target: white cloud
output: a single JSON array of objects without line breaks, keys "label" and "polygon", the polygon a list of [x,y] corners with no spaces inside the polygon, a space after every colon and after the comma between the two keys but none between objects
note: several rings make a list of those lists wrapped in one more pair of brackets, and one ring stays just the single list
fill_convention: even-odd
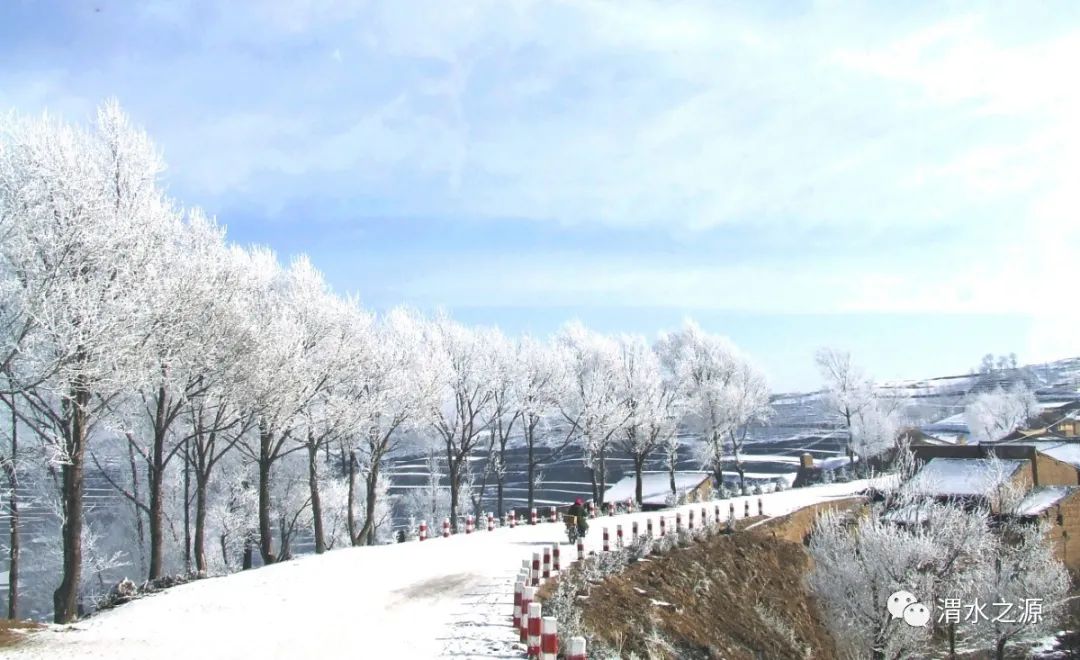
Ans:
[{"label": "white cloud", "polygon": [[[853,253],[843,260],[802,254],[793,266],[727,264],[723,253],[714,260],[582,258],[543,254],[525,271],[469,262],[453,273],[420,271],[405,277],[402,289],[416,295],[459,297],[481,290],[508,300],[585,300],[780,311],[847,311],[1018,312],[1045,308],[1061,297],[1054,283],[1077,280],[1073,259],[1041,259],[1059,243],[1073,239],[1080,202],[1072,179],[1080,164],[1080,89],[1069,83],[1080,54],[1080,33],[1052,16],[1041,24],[990,11],[927,18],[881,6],[862,11],[818,2],[802,13],[702,1],[662,3],[627,0],[354,3],[310,0],[259,5],[204,3],[150,5],[144,23],[114,37],[123,46],[127,34],[150,34],[153,47],[96,59],[92,70],[73,56],[68,72],[41,63],[16,73],[0,68],[0,98],[20,107],[82,107],[91,99],[118,94],[164,145],[176,187],[190,204],[239,197],[273,215],[301,198],[324,196],[358,205],[376,198],[387,215],[517,220],[702,234],[717,231],[806,234],[825,229]],[[906,226],[931,237],[918,257],[894,255],[893,237]]]}]

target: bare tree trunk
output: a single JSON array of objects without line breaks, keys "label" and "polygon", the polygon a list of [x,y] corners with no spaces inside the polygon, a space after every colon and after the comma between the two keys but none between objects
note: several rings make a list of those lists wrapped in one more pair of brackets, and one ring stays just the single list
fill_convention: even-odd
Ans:
[{"label": "bare tree trunk", "polygon": [[164,517],[163,504],[163,485],[165,433],[158,422],[163,419],[164,398],[165,394],[163,388],[158,393],[158,407],[153,442],[151,463],[149,473],[150,491],[149,495],[150,551],[150,563],[148,579],[152,581],[160,578],[163,572]]},{"label": "bare tree trunk", "polygon": [[288,561],[291,557],[291,539],[292,533],[290,528],[287,524],[285,517],[281,517],[279,520],[280,546],[280,561]]},{"label": "bare tree trunk", "polygon": [[127,446],[128,452],[129,465],[131,472],[133,508],[135,517],[136,531],[139,550],[139,555],[140,571],[146,572],[145,530],[142,517],[143,513],[138,502],[140,501],[138,475],[138,468],[132,443],[129,441]]},{"label": "bare tree trunk", "polygon": [[377,485],[379,473],[377,462],[369,467],[368,473],[365,477],[366,494],[365,509],[365,517],[363,525],[359,535],[367,545],[375,545],[376,541],[376,521]]},{"label": "bare tree trunk", "polygon": [[[207,566],[205,546],[205,541],[207,490],[208,475],[200,474],[197,470],[196,475],[196,486],[195,501],[196,505],[195,516],[194,549],[194,556],[197,573],[201,576],[205,576],[207,572]],[[223,552],[225,552],[224,539],[223,540]]]},{"label": "bare tree trunk", "polygon": [[242,560],[242,570],[250,570],[253,566],[253,556],[254,552],[253,545],[253,540],[250,535],[245,536]]},{"label": "bare tree trunk", "polygon": [[326,547],[323,523],[317,471],[318,446],[309,435],[309,440],[307,444],[308,452],[308,467],[309,485],[313,518],[313,528],[316,554],[321,554],[326,551]]},{"label": "bare tree trunk", "polygon": [[183,473],[184,489],[184,508],[185,574],[191,575],[192,553],[192,544],[190,510],[191,497],[190,480],[190,439],[185,439],[184,455],[184,469]]},{"label": "bare tree trunk", "polygon": [[643,470],[644,456],[634,456],[634,464],[636,481],[635,486],[635,501],[638,507],[642,506],[643,496],[643,478],[642,474]]},{"label": "bare tree trunk", "polygon": [[359,545],[359,536],[356,531],[355,505],[356,460],[354,451],[350,451],[348,463],[348,475],[347,518],[346,522],[348,531],[350,538],[350,545],[355,546]]},{"label": "bare tree trunk", "polygon": [[531,438],[527,443],[528,447],[527,458],[527,479],[528,483],[527,490],[527,507],[530,512],[534,506],[535,472],[536,466],[536,462],[534,458],[534,447]]},{"label": "bare tree trunk", "polygon": [[223,533],[219,535],[219,539],[220,547],[222,555],[223,563],[228,570],[229,564],[229,560],[226,535]]},{"label": "bare tree trunk", "polygon": [[598,492],[597,499],[598,504],[602,507],[605,503],[604,498],[606,487],[606,457],[604,452],[601,452],[599,458],[599,468],[597,472],[597,488]]},{"label": "bare tree trunk", "polygon": [[497,517],[501,520],[503,516],[504,506],[504,489],[503,476],[500,474],[497,486]]},{"label": "bare tree trunk", "polygon": [[85,445],[87,437],[88,416],[86,410],[91,396],[78,376],[72,391],[70,428],[65,437],[67,460],[61,469],[62,477],[62,505],[64,520],[62,529],[63,558],[61,583],[53,593],[54,613],[54,623],[70,623],[78,617],[78,598],[81,579],[82,557],[82,543]]},{"label": "bare tree trunk", "polygon": [[461,476],[460,471],[460,464],[456,459],[448,448],[447,454],[450,486],[450,509],[449,513],[451,533],[457,534],[457,522],[458,500]]},{"label": "bare tree trunk", "polygon": [[11,436],[10,455],[9,459],[4,465],[9,484],[10,492],[8,507],[9,515],[9,558],[8,581],[8,618],[13,620],[18,618],[19,567],[20,544],[19,523],[19,506],[17,493],[18,481],[16,462],[18,453],[17,414],[14,397],[11,401],[12,418],[11,423]]},{"label": "bare tree trunk", "polygon": [[592,467],[588,468],[590,475],[591,486],[592,492],[592,500],[599,505],[600,503],[599,492],[596,475],[596,468]]},{"label": "bare tree trunk", "polygon": [[669,450],[668,457],[668,469],[670,490],[674,494],[677,492],[675,476],[678,458],[677,451],[673,451]]},{"label": "bare tree trunk", "polygon": [[273,440],[272,434],[266,427],[261,427],[259,431],[260,435],[260,453],[258,463],[259,476],[258,491],[259,550],[264,565],[272,564],[277,560],[273,550],[273,534],[271,518],[270,485],[272,461],[271,448]]}]

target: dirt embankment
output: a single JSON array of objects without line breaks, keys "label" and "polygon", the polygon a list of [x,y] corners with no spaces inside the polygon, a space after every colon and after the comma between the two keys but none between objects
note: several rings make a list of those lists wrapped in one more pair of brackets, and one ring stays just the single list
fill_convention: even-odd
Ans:
[{"label": "dirt embankment", "polygon": [[[625,572],[592,587],[588,599],[583,602],[583,624],[624,658],[633,653],[642,658],[723,658],[733,660],[835,658],[835,646],[803,581],[811,561],[801,541],[817,513],[810,510],[751,530],[719,535],[630,566]],[[846,507],[857,504],[853,501],[833,504]]]},{"label": "dirt embankment", "polygon": [[0,619],[0,649],[13,647],[24,640],[26,635],[45,627],[41,624],[30,621]]}]

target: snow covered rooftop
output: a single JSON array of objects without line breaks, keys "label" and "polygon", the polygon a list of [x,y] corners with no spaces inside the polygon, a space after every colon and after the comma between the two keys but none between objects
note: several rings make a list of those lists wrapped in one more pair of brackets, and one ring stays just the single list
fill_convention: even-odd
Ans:
[{"label": "snow covered rooftop", "polygon": [[1026,495],[1017,508],[1017,515],[1024,516],[1034,516],[1039,514],[1074,493],[1080,491],[1080,487],[1072,486],[1042,486],[1034,489]]},{"label": "snow covered rooftop", "polygon": [[[964,444],[960,441],[966,441],[967,437],[966,433],[937,432],[928,437],[930,437],[934,440],[943,445],[953,445]],[[938,444],[932,442],[930,444]]]},{"label": "snow covered rooftop", "polygon": [[[670,475],[666,472],[644,472],[642,476],[642,499],[644,504],[664,505],[671,490],[670,485]],[[612,485],[606,492],[604,498],[605,502],[621,502],[635,497],[636,480],[634,475],[629,475]],[[705,481],[711,478],[711,474],[704,472],[675,472],[675,489],[680,493],[684,493],[695,488]]]},{"label": "snow covered rooftop", "polygon": [[1076,442],[1056,441],[1037,441],[1019,441],[1006,443],[1012,445],[1021,445],[1034,447],[1037,451],[1054,459],[1071,465],[1080,469],[1080,443]]},{"label": "snow covered rooftop", "polygon": [[937,435],[941,433],[970,434],[970,430],[964,413],[960,412],[929,423],[925,424],[920,427],[922,431],[932,435]]},{"label": "snow covered rooftop", "polygon": [[[961,496],[986,495],[994,487],[997,476],[992,459],[956,458],[933,458],[916,475],[913,480],[916,487],[926,494],[942,496]],[[1021,460],[999,460],[1002,477],[1010,477],[1026,463]]]}]

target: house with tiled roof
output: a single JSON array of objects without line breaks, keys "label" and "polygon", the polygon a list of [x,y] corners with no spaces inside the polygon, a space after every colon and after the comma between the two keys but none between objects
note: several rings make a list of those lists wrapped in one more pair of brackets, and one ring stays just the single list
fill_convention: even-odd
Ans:
[{"label": "house with tiled roof", "polygon": [[955,446],[915,446],[911,450],[923,465],[912,479],[913,485],[925,493],[941,499],[977,502],[989,506],[995,514],[1002,514],[998,500],[998,484],[1005,482],[1014,485],[1023,495],[1023,499],[1008,515],[1046,523],[1048,537],[1053,541],[1058,557],[1071,569],[1080,569],[1080,443],[1059,443],[1055,446],[1043,447],[1038,444],[1007,444]]}]

